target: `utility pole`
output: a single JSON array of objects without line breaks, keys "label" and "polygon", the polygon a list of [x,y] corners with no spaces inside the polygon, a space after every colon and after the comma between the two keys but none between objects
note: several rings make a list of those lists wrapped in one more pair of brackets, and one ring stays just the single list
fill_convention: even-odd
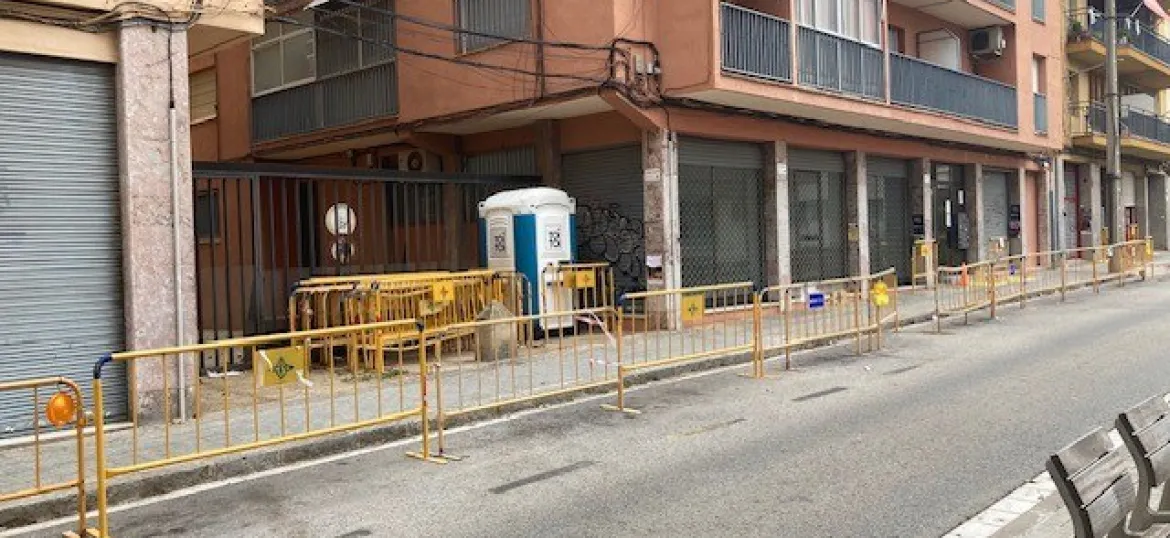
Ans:
[{"label": "utility pole", "polygon": [[[1106,183],[1108,191],[1114,195],[1109,198],[1117,197],[1113,190],[1119,185],[1121,172],[1120,123],[1120,102],[1117,53],[1118,43],[1118,21],[1116,0],[1105,0],[1106,89]],[[1110,241],[1116,241],[1114,222],[1102,223],[1103,229],[1110,230]],[[1103,200],[1106,204],[1115,205],[1110,200]],[[1113,214],[1113,222],[1119,217]],[[1102,212],[1103,219],[1106,212]]]}]

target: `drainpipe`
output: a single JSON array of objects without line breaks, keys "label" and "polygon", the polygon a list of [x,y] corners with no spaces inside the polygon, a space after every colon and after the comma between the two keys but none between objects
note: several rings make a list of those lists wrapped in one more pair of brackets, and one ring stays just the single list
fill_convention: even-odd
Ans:
[{"label": "drainpipe", "polygon": [[[185,316],[181,283],[182,276],[181,259],[181,243],[179,218],[181,178],[178,168],[178,157],[177,130],[178,116],[173,95],[170,101],[168,121],[170,146],[170,171],[172,186],[172,219],[174,270],[175,327],[176,345],[180,346],[184,345]],[[179,393],[179,414],[181,421],[185,421],[187,416],[186,389],[187,382],[186,375],[187,354],[179,354],[177,382]]]}]

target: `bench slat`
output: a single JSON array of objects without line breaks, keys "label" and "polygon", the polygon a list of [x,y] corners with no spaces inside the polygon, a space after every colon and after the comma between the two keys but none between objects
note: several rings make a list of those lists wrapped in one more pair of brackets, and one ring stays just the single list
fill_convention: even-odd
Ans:
[{"label": "bench slat", "polygon": [[1130,409],[1125,413],[1129,418],[1131,424],[1137,432],[1146,428],[1168,414],[1170,414],[1170,404],[1167,404],[1163,396],[1154,396],[1142,402]]},{"label": "bench slat", "polygon": [[1145,428],[1137,431],[1136,436],[1147,454],[1153,453],[1170,444],[1170,418],[1166,418],[1153,423]]},{"label": "bench slat", "polygon": [[1165,483],[1170,477],[1170,446],[1166,446],[1161,449],[1148,455],[1147,457],[1153,470],[1153,482],[1155,486]]},{"label": "bench slat", "polygon": [[[1121,475],[1114,483],[1110,485],[1093,501],[1085,507],[1089,522],[1094,536],[1104,537],[1113,529],[1125,521],[1127,514],[1133,507],[1136,495],[1136,488],[1132,475]],[[1125,449],[1119,449],[1118,453]]]},{"label": "bench slat", "polygon": [[1093,504],[1097,498],[1101,496],[1123,477],[1127,476],[1131,483],[1136,470],[1133,466],[1132,460],[1127,450],[1123,447],[1119,447],[1070,478],[1082,501],[1087,505]]},{"label": "bench slat", "polygon": [[1054,456],[1060,463],[1066,473],[1071,477],[1075,475],[1099,459],[1108,452],[1108,438],[1101,427],[1057,452]]}]

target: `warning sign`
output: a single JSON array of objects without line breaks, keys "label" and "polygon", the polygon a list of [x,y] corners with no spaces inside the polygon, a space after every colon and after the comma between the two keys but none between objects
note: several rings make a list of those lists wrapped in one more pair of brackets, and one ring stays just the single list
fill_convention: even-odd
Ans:
[{"label": "warning sign", "polygon": [[432,298],[434,303],[443,304],[453,302],[455,298],[455,294],[454,283],[450,281],[439,281],[432,284]]},{"label": "warning sign", "polygon": [[701,293],[685,295],[682,298],[682,315],[683,321],[697,321],[703,319],[705,312],[705,295]]},{"label": "warning sign", "polygon": [[919,248],[919,255],[924,258],[927,258],[931,256],[931,246],[927,243],[922,243]]},{"label": "warning sign", "polygon": [[596,287],[596,279],[593,271],[575,271],[573,275],[573,279],[572,281],[575,288],[580,289],[591,289]]},{"label": "warning sign", "polygon": [[890,301],[888,293],[888,286],[883,282],[879,281],[874,284],[871,290],[871,299],[875,306],[882,307],[887,306]]},{"label": "warning sign", "polygon": [[306,348],[302,346],[289,347],[260,350],[256,352],[259,358],[257,365],[263,369],[262,386],[276,386],[290,383],[306,378]]}]

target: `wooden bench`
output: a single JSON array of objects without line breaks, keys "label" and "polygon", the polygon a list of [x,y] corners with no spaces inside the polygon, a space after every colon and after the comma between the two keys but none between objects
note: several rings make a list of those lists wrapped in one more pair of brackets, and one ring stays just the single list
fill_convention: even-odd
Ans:
[{"label": "wooden bench", "polygon": [[1162,396],[1155,396],[1120,414],[1116,422],[1116,427],[1136,466],[1138,482],[1134,509],[1130,517],[1129,528],[1140,532],[1160,524],[1170,524],[1170,497],[1163,489],[1157,510],[1150,510],[1150,501],[1153,489],[1158,486],[1164,486],[1170,477],[1170,406]]},{"label": "wooden bench", "polygon": [[1104,429],[1099,428],[1049,457],[1047,468],[1069,512],[1077,538],[1118,538],[1130,536],[1165,537],[1170,529],[1155,527],[1144,533],[1131,534],[1126,531],[1127,516],[1134,510],[1137,493],[1137,471],[1126,449],[1120,446],[1111,448],[1108,435]]}]

